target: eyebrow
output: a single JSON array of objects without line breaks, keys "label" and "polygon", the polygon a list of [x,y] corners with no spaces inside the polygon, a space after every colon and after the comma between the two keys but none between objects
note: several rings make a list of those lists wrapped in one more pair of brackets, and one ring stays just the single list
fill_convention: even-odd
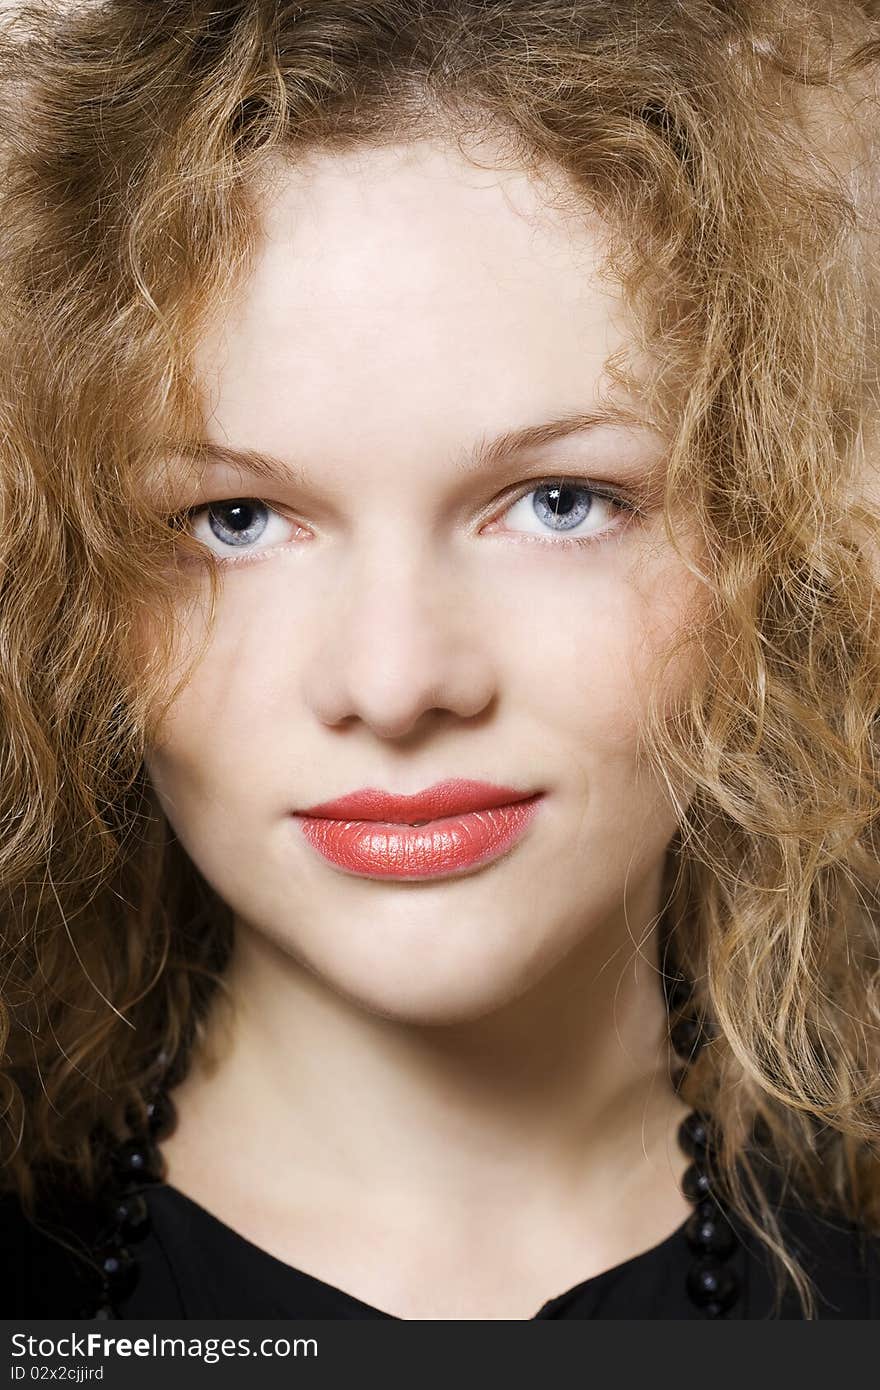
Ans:
[{"label": "eyebrow", "polygon": [[[490,471],[516,455],[601,426],[646,428],[649,423],[643,416],[622,406],[612,406],[583,412],[569,412],[553,418],[506,431],[490,439],[483,436],[471,447],[458,456],[455,465],[456,472],[469,475]],[[253,449],[235,447],[207,442],[171,446],[169,452],[191,462],[225,465],[246,471],[265,480],[283,486],[294,480],[304,485],[306,480],[303,468],[283,462],[276,455]]]}]

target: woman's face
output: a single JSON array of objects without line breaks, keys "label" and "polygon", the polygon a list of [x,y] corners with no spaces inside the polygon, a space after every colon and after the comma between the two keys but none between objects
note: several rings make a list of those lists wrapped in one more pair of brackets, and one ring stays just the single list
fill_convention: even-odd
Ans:
[{"label": "woman's face", "polygon": [[[416,1022],[475,1019],[523,993],[574,951],[593,953],[598,964],[633,939],[657,908],[661,867],[676,822],[664,790],[637,761],[636,724],[650,692],[650,661],[684,622],[695,595],[687,572],[663,537],[660,513],[664,444],[650,429],[606,423],[490,455],[485,446],[502,434],[602,409],[603,361],[628,340],[621,300],[596,272],[606,246],[598,218],[551,209],[539,184],[522,172],[478,170],[451,144],[422,142],[320,157],[282,173],[265,203],[265,233],[252,276],[203,338],[198,358],[212,444],[270,454],[283,465],[285,478],[272,483],[228,459],[199,470],[180,462],[180,491],[169,507],[228,503],[193,515],[192,530],[222,565],[222,591],[210,645],[147,758],[148,772],[177,837],[206,879],[235,912],[239,930],[269,938],[279,953],[371,1012]],[[294,813],[365,787],[406,795],[460,777],[541,795],[523,837],[488,863],[401,879],[323,857]],[[206,610],[199,602],[182,615],[182,658],[205,633]],[[652,493],[635,516],[603,494],[631,500],[654,479]]]}]

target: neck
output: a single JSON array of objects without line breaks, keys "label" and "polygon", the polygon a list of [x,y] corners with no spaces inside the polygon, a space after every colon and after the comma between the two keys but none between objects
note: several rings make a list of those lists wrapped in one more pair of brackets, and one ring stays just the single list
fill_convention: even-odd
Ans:
[{"label": "neck", "polygon": [[263,934],[238,921],[235,952],[226,976],[232,1011],[214,1010],[205,1047],[175,1095],[180,1120],[176,1134],[165,1146],[170,1181],[200,1199],[191,1182],[235,1115],[235,1145],[224,1165],[225,1181],[250,1187],[257,1172],[267,1201],[290,1190],[291,1180],[341,1196],[371,1191],[371,1201],[412,1199],[424,1211],[475,1206],[504,1209],[530,1189],[530,1200],[556,1207],[588,1189],[598,1203],[612,1181],[616,1200],[643,1190],[657,1164],[684,1166],[674,1142],[677,1125],[687,1109],[670,1088],[665,1006],[658,969],[655,933],[637,953],[631,918],[628,932],[610,922],[516,998],[480,1017],[439,1026],[379,1016],[334,990]]}]

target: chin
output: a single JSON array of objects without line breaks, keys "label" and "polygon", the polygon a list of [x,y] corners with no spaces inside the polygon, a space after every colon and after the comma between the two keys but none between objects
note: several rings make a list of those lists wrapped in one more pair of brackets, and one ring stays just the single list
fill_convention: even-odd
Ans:
[{"label": "chin", "polygon": [[399,962],[389,963],[387,969],[376,968],[375,961],[371,970],[354,975],[350,970],[335,972],[322,971],[318,976],[324,986],[365,1012],[397,1023],[419,1026],[447,1026],[471,1023],[495,1013],[519,997],[535,982],[537,975],[533,963],[522,969],[511,963],[507,969],[475,969],[472,963],[460,963],[458,969],[430,969],[414,965],[401,970]]},{"label": "chin", "polygon": [[390,991],[360,992],[347,991],[347,998],[365,1013],[399,1024],[415,1027],[445,1027],[473,1023],[494,1013],[510,1002],[513,996],[488,992],[434,991],[421,990],[418,995],[394,994]]}]

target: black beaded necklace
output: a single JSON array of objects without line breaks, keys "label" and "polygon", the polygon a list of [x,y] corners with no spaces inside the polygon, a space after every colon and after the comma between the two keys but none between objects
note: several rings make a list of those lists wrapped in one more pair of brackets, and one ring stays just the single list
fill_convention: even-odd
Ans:
[{"label": "black beaded necklace", "polygon": [[[146,1105],[147,1124],[139,1134],[132,1124],[132,1136],[115,1149],[112,1162],[114,1180],[99,1233],[95,1264],[101,1281],[96,1303],[82,1311],[80,1317],[106,1319],[119,1317],[117,1306],[134,1288],[140,1271],[131,1247],[146,1237],[151,1226],[148,1206],[141,1187],[165,1180],[165,1162],[157,1145],[173,1131],[177,1114],[169,1093],[169,1071],[156,1087]],[[712,1192],[709,1168],[717,1140],[710,1117],[694,1109],[680,1123],[677,1137],[682,1150],[692,1160],[682,1177],[682,1191],[695,1207],[683,1230],[692,1256],[685,1283],[688,1297],[706,1318],[725,1317],[741,1295],[739,1280],[729,1261],[739,1242],[719,1198]],[[669,1032],[671,1044],[682,1063],[672,1080],[678,1092],[687,1068],[709,1036],[704,1022],[683,1012],[691,1000],[691,987],[683,975],[663,976],[668,1007],[681,1014]]]}]

